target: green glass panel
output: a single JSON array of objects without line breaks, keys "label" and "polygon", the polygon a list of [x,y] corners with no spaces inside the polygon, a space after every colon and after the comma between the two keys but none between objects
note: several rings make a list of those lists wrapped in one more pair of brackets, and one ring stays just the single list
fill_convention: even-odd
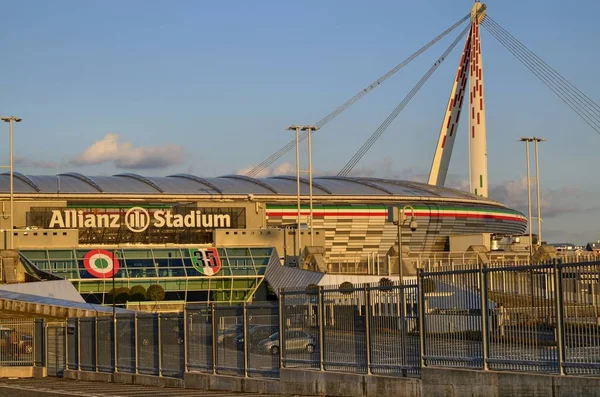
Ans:
[{"label": "green glass panel", "polygon": [[24,254],[24,255],[27,259],[32,260],[47,259],[47,255],[45,250],[39,250],[31,251],[21,250],[20,252]]},{"label": "green glass panel", "polygon": [[206,279],[190,279],[188,283],[188,290],[191,291],[198,291],[207,290],[209,289],[210,281]]},{"label": "green glass panel", "polygon": [[250,248],[251,254],[254,258],[261,256],[270,257],[272,253],[273,249],[271,248]]},{"label": "green glass panel", "polygon": [[153,258],[152,254],[152,250],[148,249],[122,249],[119,256],[120,258],[131,259],[151,259]]},{"label": "green glass panel", "polygon": [[227,251],[226,252],[226,256],[230,258],[235,257],[249,257],[250,253],[248,248],[227,248],[223,250]]},{"label": "green glass panel", "polygon": [[74,251],[72,250],[48,250],[48,255],[50,259],[73,259],[74,257]]},{"label": "green glass panel", "polygon": [[154,249],[153,251],[155,259],[156,258],[181,258],[182,254],[180,249]]}]

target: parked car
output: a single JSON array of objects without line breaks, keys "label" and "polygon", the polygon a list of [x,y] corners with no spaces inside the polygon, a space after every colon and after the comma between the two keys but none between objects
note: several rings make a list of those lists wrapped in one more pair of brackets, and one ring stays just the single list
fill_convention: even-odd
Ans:
[{"label": "parked car", "polygon": [[33,353],[33,337],[30,335],[24,334],[9,328],[4,327],[0,327],[0,354],[5,355],[30,354]]},{"label": "parked car", "polygon": [[[256,325],[247,330],[248,338],[248,349],[255,349],[260,342],[268,338],[275,333],[279,332],[279,325]],[[244,341],[244,335],[242,331],[235,339],[235,342],[238,349],[243,349]]]},{"label": "parked car", "polygon": [[[308,353],[313,353],[317,344],[315,338],[310,333],[303,330],[286,330],[284,335],[285,351],[304,351]],[[280,344],[279,331],[259,343],[258,346],[262,351],[275,355],[279,354]]]},{"label": "parked car", "polygon": [[243,332],[243,324],[236,324],[222,330],[217,331],[217,343],[228,345],[232,345],[238,335]]}]

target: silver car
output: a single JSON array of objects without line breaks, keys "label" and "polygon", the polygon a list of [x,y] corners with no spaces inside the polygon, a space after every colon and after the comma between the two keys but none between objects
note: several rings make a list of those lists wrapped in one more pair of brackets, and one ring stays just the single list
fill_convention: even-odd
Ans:
[{"label": "silver car", "polygon": [[[315,351],[316,343],[315,338],[309,333],[303,330],[286,330],[284,337],[286,351],[304,351],[308,353],[312,353]],[[279,332],[277,332],[269,337],[269,338],[262,341],[258,344],[259,349],[265,352],[275,355],[279,354],[280,345]]]}]

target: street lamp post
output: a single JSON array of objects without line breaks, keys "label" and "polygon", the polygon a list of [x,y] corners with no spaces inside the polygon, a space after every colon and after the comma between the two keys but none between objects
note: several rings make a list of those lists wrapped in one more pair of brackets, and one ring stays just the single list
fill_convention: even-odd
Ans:
[{"label": "street lamp post", "polygon": [[292,125],[286,129],[295,131],[296,149],[296,168],[297,190],[297,225],[296,236],[297,244],[296,253],[298,253],[298,258],[300,257],[301,249],[300,231],[301,215],[300,192],[300,160],[299,155],[300,151],[299,144],[299,132],[302,126],[296,125]]},{"label": "street lamp post", "polygon": [[[300,236],[301,218],[300,187],[300,175],[302,171],[308,173],[309,179],[309,222],[310,240],[311,246],[314,245],[313,209],[313,194],[312,171],[312,132],[318,130],[320,127],[309,125],[304,126],[292,125],[287,128],[287,130],[295,131],[296,149],[296,168],[297,190],[297,233],[298,257],[301,257],[301,240]],[[308,145],[308,170],[300,170],[300,150],[299,131],[307,131]]]},{"label": "street lamp post", "polygon": [[[528,206],[529,239],[529,244],[530,258],[533,254],[532,225],[531,180],[535,179],[536,183],[537,199],[536,206],[537,204],[538,241],[536,245],[541,246],[541,211],[540,188],[539,170],[538,151],[538,143],[546,140],[544,138],[534,137],[521,137],[518,141],[525,142],[526,150],[527,174],[527,184]],[[530,165],[529,142],[534,142],[535,146],[536,177],[531,179]]]},{"label": "street lamp post", "polygon": [[542,244],[542,233],[541,224],[542,220],[541,215],[540,186],[539,165],[538,156],[538,143],[546,140],[544,138],[534,137],[535,147],[536,176],[537,201],[537,210],[538,232],[538,245],[541,246]]},{"label": "street lamp post", "polygon": [[23,120],[15,116],[10,116],[8,117],[1,117],[1,120],[9,123],[9,163],[10,185],[10,249],[14,249],[14,242],[13,238],[14,234],[13,230],[14,228],[14,190],[13,171],[14,173],[13,164],[13,122],[20,122]]},{"label": "street lamp post", "polygon": [[307,131],[308,153],[308,158],[309,166],[308,170],[309,178],[309,214],[310,236],[311,246],[314,246],[314,237],[313,214],[313,187],[312,176],[313,172],[312,167],[312,142],[311,138],[312,134],[312,131],[317,131],[319,128],[315,126],[307,125],[302,128],[303,131]]},{"label": "street lamp post", "polygon": [[410,228],[412,232],[416,231],[418,226],[415,216],[415,212],[414,208],[410,205],[406,205],[402,208],[394,207],[393,210],[393,218],[394,222],[397,226],[398,250],[399,279],[400,285],[403,285],[403,274],[402,251],[402,231],[401,226],[406,222],[407,218],[405,211],[409,208],[411,212],[411,216],[409,224]]}]

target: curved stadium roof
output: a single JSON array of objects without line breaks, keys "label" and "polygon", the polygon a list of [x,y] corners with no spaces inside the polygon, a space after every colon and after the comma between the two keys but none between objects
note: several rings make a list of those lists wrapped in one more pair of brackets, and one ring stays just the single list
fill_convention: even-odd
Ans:
[{"label": "curved stadium roof", "polygon": [[[296,176],[276,176],[258,179],[240,175],[227,175],[210,179],[188,174],[178,174],[162,177],[147,177],[136,174],[126,173],[109,176],[87,176],[77,173],[66,173],[55,175],[30,176],[14,172],[14,191],[18,194],[51,194],[59,192],[65,194],[100,194],[161,195],[227,195],[246,194],[269,195],[296,195]],[[313,178],[313,195],[318,196],[406,196],[479,200],[493,202],[460,190],[407,181],[360,177],[323,176]],[[9,173],[2,173],[0,177],[0,193],[9,193]],[[301,182],[301,194],[308,194],[308,180],[303,178]]]}]

